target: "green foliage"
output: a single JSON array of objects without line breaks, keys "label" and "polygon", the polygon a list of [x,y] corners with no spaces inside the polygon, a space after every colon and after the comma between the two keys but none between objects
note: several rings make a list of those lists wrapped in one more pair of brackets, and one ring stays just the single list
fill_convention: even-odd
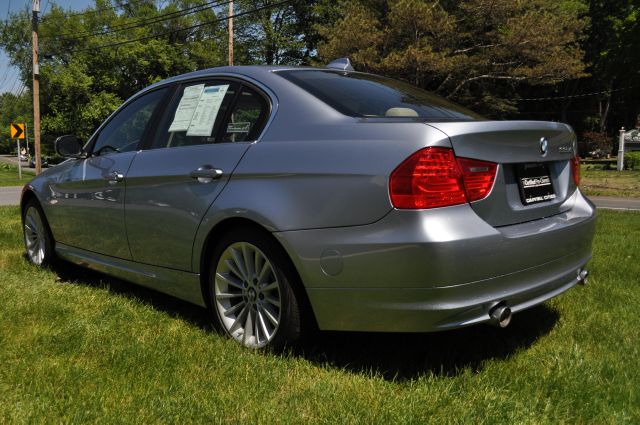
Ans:
[{"label": "green foliage", "polygon": [[[581,85],[584,91],[621,90],[604,94],[596,99],[599,103],[598,107],[600,131],[604,132],[607,128],[615,127],[617,129],[622,125],[628,125],[634,122],[628,119],[638,113],[637,100],[640,96],[640,88],[637,84],[638,78],[637,65],[640,61],[640,49],[638,45],[640,38],[640,3],[636,0],[588,0],[591,24],[587,32],[588,36],[583,44],[585,51],[585,61],[589,66],[588,71],[591,77]],[[616,106],[620,111],[615,111]]]},{"label": "green foliage", "polygon": [[[97,126],[126,99],[144,87],[170,76],[203,68],[222,65],[226,59],[220,47],[225,36],[222,23],[214,22],[192,29],[175,32],[171,30],[197,25],[216,20],[218,14],[209,7],[197,13],[162,20],[163,15],[206,3],[206,0],[172,0],[164,2],[136,1],[116,9],[108,6],[124,3],[119,1],[96,0],[95,10],[102,11],[79,15],[70,13],[52,3],[50,11],[44,15],[40,24],[40,83],[43,142],[51,149],[53,140],[59,135],[72,133],[87,138]],[[0,28],[0,45],[8,54],[12,63],[20,69],[23,81],[30,85],[31,73],[30,16],[26,12],[12,15]],[[30,111],[30,103],[27,108],[19,112],[0,110],[1,116],[14,120]],[[138,41],[97,49],[98,47],[134,40]]]},{"label": "green foliage", "polygon": [[[265,9],[237,18],[234,26],[238,49],[234,58],[234,64],[298,64],[302,62],[305,44],[300,36],[296,8],[305,7],[294,4],[288,4],[281,7],[270,9]],[[235,2],[235,14],[241,14],[267,5],[274,2],[267,0],[240,0]]]},{"label": "green foliage", "polygon": [[625,169],[630,170],[636,170],[640,171],[640,152],[629,152],[624,154],[624,165]]},{"label": "green foliage", "polygon": [[[618,126],[636,114],[639,91],[635,64],[640,62],[640,6],[636,0],[536,0],[524,1],[502,0],[313,0],[293,2],[271,8],[278,0],[235,0],[235,65],[260,64],[323,65],[338,57],[349,56],[358,70],[375,72],[408,81],[452,99],[490,117],[503,118],[531,110],[530,118],[569,120],[575,129],[605,133],[609,121]],[[204,0],[126,1],[117,0],[96,0],[86,14],[72,14],[53,3],[40,21],[41,99],[42,124],[44,148],[50,150],[56,136],[74,132],[85,138],[116,106],[140,89],[174,74],[227,64],[227,4],[167,20],[162,16],[208,2]],[[8,136],[8,121],[24,121],[32,131],[30,16],[26,11],[12,15],[0,25],[0,45],[20,71],[20,79],[27,87],[14,104],[0,94],[0,141]],[[578,116],[568,115],[578,102],[567,98],[547,103],[518,102],[518,98],[567,95],[624,88],[598,97],[581,98]],[[181,32],[175,29],[201,25]]]},{"label": "green foliage", "polygon": [[32,115],[32,93],[26,90],[17,96],[9,92],[0,94],[0,153],[7,153],[15,151],[15,141],[10,140],[10,123],[26,123],[27,136],[31,141],[32,137],[33,122]]},{"label": "green foliage", "polygon": [[587,23],[585,18],[586,8],[578,1],[535,0],[526,2],[477,0],[467,0],[460,2],[446,2],[421,0],[379,1],[343,1],[340,17],[335,23],[319,28],[326,41],[319,48],[320,55],[327,60],[337,57],[350,56],[358,69],[372,71],[401,78],[491,115],[499,115],[514,109],[513,98],[517,97],[517,88],[523,85],[547,85],[584,76],[583,52],[578,44]]},{"label": "green foliage", "polygon": [[612,138],[606,134],[597,132],[584,132],[578,142],[578,148],[580,156],[583,157],[589,156],[589,153],[595,151],[602,151],[610,154],[613,147]]}]

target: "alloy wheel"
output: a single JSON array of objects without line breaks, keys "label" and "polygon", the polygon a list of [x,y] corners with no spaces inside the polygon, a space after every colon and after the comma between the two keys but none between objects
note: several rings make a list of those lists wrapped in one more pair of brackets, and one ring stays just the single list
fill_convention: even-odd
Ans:
[{"label": "alloy wheel", "polygon": [[270,260],[259,248],[249,242],[237,242],[230,245],[222,252],[215,271],[214,296],[216,310],[221,323],[227,333],[233,338],[248,347],[257,348],[266,346],[274,337],[279,328],[281,317],[281,306],[282,300],[280,283]]},{"label": "alloy wheel", "polygon": [[29,206],[25,214],[24,221],[24,235],[27,254],[31,262],[37,265],[42,265],[46,255],[46,231],[39,211],[33,206]]}]

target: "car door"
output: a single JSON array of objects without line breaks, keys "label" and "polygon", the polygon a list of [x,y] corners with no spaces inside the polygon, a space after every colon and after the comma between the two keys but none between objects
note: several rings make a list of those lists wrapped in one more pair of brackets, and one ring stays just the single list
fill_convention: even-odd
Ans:
[{"label": "car door", "polygon": [[178,88],[158,125],[151,144],[136,155],[127,176],[126,221],[129,243],[134,261],[186,271],[191,271],[193,241],[202,218],[217,197],[250,144],[258,137],[270,113],[270,101],[255,89],[233,80],[216,79],[183,83]]},{"label": "car door", "polygon": [[55,220],[61,230],[58,242],[75,247],[102,254],[125,259],[131,259],[126,233],[124,217],[125,181],[127,172],[153,115],[168,89],[164,88],[143,95],[130,102],[116,113],[99,131],[89,143],[89,154],[87,158],[74,160],[72,164],[64,164],[67,168],[52,188],[56,198],[55,211]]}]

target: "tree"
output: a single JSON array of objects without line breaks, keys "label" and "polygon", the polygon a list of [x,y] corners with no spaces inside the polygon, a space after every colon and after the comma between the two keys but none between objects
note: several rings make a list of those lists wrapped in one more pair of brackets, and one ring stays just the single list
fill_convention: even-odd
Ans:
[{"label": "tree", "polygon": [[20,123],[25,123],[27,127],[27,134],[31,134],[32,124],[33,124],[31,103],[31,92],[24,91],[16,95],[9,92],[0,94],[0,152],[5,153],[13,152],[15,147],[15,142],[10,139],[10,132],[9,128],[11,122]]},{"label": "tree", "polygon": [[[40,71],[42,126],[45,143],[60,134],[73,133],[85,138],[123,101],[144,87],[170,76],[203,68],[222,65],[225,61],[224,49],[220,47],[224,38],[224,27],[215,11],[203,0],[167,0],[160,9],[153,0],[142,0],[134,2],[96,0],[95,6],[79,14],[66,11],[52,3],[51,11],[42,17],[40,25]],[[20,69],[21,79],[30,86],[31,78],[30,13],[25,12],[10,16],[0,29],[0,45],[8,54],[12,64]]]},{"label": "tree", "polygon": [[298,65],[308,63],[315,48],[312,26],[315,22],[315,7],[325,1],[312,0],[301,2],[292,2],[279,5],[280,0],[237,0],[234,14],[241,15],[236,19],[237,24],[235,33],[238,49],[234,50],[236,58],[235,62],[239,64],[277,64]]},{"label": "tree", "polygon": [[588,21],[584,16],[586,9],[580,1],[533,0],[529,1],[495,0],[436,1],[420,0],[353,0],[342,2],[342,14],[336,22],[319,30],[326,40],[319,48],[320,57],[328,58],[349,56],[360,70],[372,71],[400,78],[429,89],[492,116],[499,116],[514,111],[519,86],[528,85],[549,85],[584,76],[583,51],[578,43]]},{"label": "tree", "polygon": [[640,88],[637,83],[640,76],[638,65],[640,61],[640,4],[633,0],[589,0],[589,14],[591,21],[589,36],[585,43],[586,57],[590,65],[589,70],[592,76],[584,85],[586,89],[593,91],[606,91],[597,100],[597,109],[596,120],[599,133],[604,133],[608,126],[612,104],[616,99],[620,101],[619,105],[631,105],[626,111],[618,110],[618,120],[629,125],[635,121],[635,116],[640,110]]}]

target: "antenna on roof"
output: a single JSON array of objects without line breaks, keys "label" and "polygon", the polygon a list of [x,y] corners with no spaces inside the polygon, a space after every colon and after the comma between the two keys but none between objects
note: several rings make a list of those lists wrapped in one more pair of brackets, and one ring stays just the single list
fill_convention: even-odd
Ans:
[{"label": "antenna on roof", "polygon": [[347,71],[354,71],[354,69],[349,59],[347,58],[339,58],[329,63],[326,67],[329,68],[342,70]]}]

